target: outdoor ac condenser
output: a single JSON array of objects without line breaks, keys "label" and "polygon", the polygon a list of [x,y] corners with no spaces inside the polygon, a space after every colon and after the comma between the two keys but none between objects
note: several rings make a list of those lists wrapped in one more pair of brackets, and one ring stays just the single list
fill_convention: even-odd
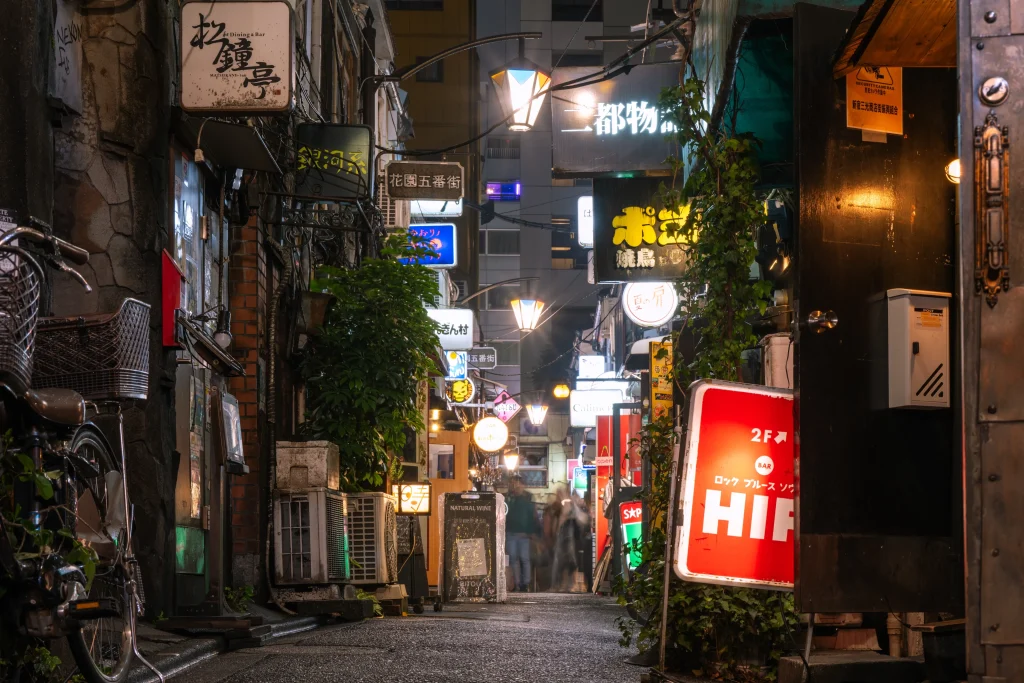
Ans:
[{"label": "outdoor ac condenser", "polygon": [[343,493],[324,488],[312,488],[306,490],[276,491],[274,496],[275,562],[275,578],[278,585],[305,585],[349,582],[351,570],[347,529],[347,501]]},{"label": "outdoor ac condenser", "polygon": [[348,508],[348,524],[352,565],[351,584],[389,584],[398,582],[396,498],[384,493],[347,494]]},{"label": "outdoor ac condenser", "polygon": [[388,194],[385,173],[378,174],[375,190],[376,200],[384,219],[384,226],[386,230],[408,230],[410,223],[410,209],[408,200],[392,199]]}]

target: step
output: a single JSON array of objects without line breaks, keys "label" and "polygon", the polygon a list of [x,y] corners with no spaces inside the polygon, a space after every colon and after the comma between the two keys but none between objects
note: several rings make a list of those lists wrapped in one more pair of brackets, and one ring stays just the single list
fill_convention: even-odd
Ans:
[{"label": "step", "polygon": [[[924,661],[921,657],[903,658],[891,657],[874,652],[852,651],[822,651],[813,651],[808,662],[813,683],[920,683],[926,680]],[[780,661],[778,683],[802,683],[807,680],[804,670],[804,664],[800,657],[783,657]]]}]

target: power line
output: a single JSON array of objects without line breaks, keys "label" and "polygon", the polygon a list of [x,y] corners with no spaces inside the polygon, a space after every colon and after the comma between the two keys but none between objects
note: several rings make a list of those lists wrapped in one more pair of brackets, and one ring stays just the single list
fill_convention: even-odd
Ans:
[{"label": "power line", "polygon": [[552,68],[553,69],[557,68],[564,57],[579,31],[587,21],[600,0],[594,0],[583,19],[578,25],[571,38],[567,43],[565,48]]}]

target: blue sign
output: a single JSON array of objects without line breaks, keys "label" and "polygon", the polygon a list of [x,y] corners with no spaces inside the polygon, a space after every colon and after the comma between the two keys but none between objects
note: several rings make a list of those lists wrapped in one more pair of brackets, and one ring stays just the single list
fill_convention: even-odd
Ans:
[{"label": "blue sign", "polygon": [[410,225],[409,234],[419,237],[427,247],[428,247],[438,255],[414,259],[403,259],[402,264],[414,264],[441,269],[452,268],[457,265],[456,225],[452,223],[419,223]]},{"label": "blue sign", "polygon": [[447,351],[446,356],[449,369],[447,379],[452,380],[463,380],[467,379],[468,371],[468,353],[464,351]]}]

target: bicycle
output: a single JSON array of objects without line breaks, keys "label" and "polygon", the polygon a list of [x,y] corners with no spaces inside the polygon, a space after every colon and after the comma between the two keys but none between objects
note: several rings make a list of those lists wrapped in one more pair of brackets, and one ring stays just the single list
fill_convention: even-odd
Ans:
[{"label": "bicycle", "polygon": [[[0,618],[22,635],[51,642],[64,637],[79,672],[88,683],[119,683],[125,679],[135,657],[163,680],[163,675],[138,652],[135,623],[145,604],[132,543],[133,511],[128,496],[120,397],[144,398],[148,390],[148,345],[145,349],[144,366],[126,374],[116,366],[120,348],[104,356],[96,351],[96,330],[120,316],[127,303],[144,314],[134,327],[148,340],[149,305],[128,298],[116,314],[55,319],[39,318],[39,303],[48,275],[41,262],[71,276],[88,291],[92,289],[80,273],[65,263],[87,264],[89,253],[44,231],[20,226],[0,237],[0,429],[10,432],[9,444],[27,470],[46,473],[53,481],[50,492],[37,477],[14,478],[13,500],[26,516],[24,522],[7,524],[0,514],[0,588]],[[119,453],[115,454],[102,423],[117,420]],[[70,330],[78,332],[74,349],[59,340]],[[34,377],[34,361],[44,359],[45,370]],[[38,545],[39,538],[52,539],[52,545]],[[33,252],[18,244],[23,240],[33,245]]]}]

